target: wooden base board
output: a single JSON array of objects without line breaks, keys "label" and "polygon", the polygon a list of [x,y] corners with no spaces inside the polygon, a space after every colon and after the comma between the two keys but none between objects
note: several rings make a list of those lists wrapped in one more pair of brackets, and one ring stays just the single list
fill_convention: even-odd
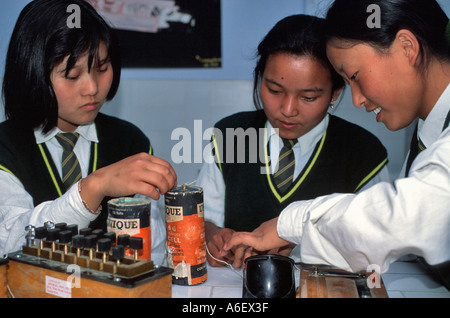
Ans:
[{"label": "wooden base board", "polygon": [[[315,275],[315,272],[302,269],[300,273],[300,283],[297,295],[300,298],[361,298],[360,293],[358,290],[357,280],[353,278]],[[366,278],[360,278],[358,282],[360,284],[365,284],[365,290],[369,293],[368,298],[388,298],[388,295],[381,277],[380,275],[379,279],[373,287],[368,288]],[[373,273],[366,273],[365,277],[369,277]],[[340,272],[345,273],[344,271],[334,270],[334,272]]]},{"label": "wooden base board", "polygon": [[126,277],[89,268],[84,268],[77,265],[54,261],[19,253],[10,254],[6,275],[9,297],[22,298],[54,298],[58,297],[73,298],[171,298],[172,274],[173,270],[165,267],[156,267],[149,271],[133,277]]},{"label": "wooden base board", "polygon": [[0,260],[0,298],[7,298],[7,274],[8,262],[5,260]]}]

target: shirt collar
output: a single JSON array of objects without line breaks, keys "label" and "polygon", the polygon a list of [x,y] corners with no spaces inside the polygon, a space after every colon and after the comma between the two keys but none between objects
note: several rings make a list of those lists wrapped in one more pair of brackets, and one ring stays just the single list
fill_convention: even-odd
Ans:
[{"label": "shirt collar", "polygon": [[428,147],[437,140],[442,132],[443,126],[448,113],[450,108],[450,83],[442,94],[433,108],[425,120],[419,119],[418,126],[418,134],[423,144]]},{"label": "shirt collar", "polygon": [[[98,139],[94,121],[87,124],[78,126],[75,132],[79,133],[81,137],[91,142],[98,143]],[[37,144],[44,143],[50,140],[55,137],[55,135],[62,132],[58,127],[55,127],[46,134],[43,133],[42,128],[38,128],[34,130],[34,132]]]},{"label": "shirt collar", "polygon": [[[298,142],[294,147],[300,147],[301,152],[302,156],[306,154],[314,148],[319,140],[321,139],[326,130],[328,126],[329,120],[329,115],[327,114],[316,126],[304,135],[297,138]],[[281,138],[268,120],[267,119],[266,146],[271,138]],[[280,145],[284,144],[280,141]]]}]

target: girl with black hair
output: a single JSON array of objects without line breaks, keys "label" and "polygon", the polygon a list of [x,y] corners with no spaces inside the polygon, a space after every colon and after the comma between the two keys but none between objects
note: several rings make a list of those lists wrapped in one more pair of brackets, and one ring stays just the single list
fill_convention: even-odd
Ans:
[{"label": "girl with black hair", "polygon": [[[25,225],[41,226],[47,221],[73,223],[79,226],[106,229],[107,205],[108,198],[138,194],[156,199],[176,184],[176,174],[168,162],[153,156],[150,141],[136,126],[122,120],[99,113],[104,102],[113,98],[119,86],[121,69],[118,45],[111,29],[90,4],[81,0],[36,0],[29,3],[22,11],[16,23],[10,42],[6,60],[3,88],[6,121],[0,124],[0,255],[20,248]],[[164,219],[157,213],[152,213],[152,227],[156,227],[154,244],[164,245]],[[68,22],[74,5],[79,8],[79,27],[73,27]],[[65,159],[64,140],[72,144],[73,149]]]},{"label": "girl with black hair", "polygon": [[[235,114],[219,121],[215,126],[214,141],[217,147],[213,149],[216,160],[207,160],[201,171],[198,182],[204,189],[205,203],[206,239],[209,252],[218,259],[224,241],[235,231],[251,231],[263,222],[277,216],[290,203],[298,200],[315,198],[319,196],[336,192],[357,192],[382,180],[389,180],[386,164],[388,153],[376,137],[360,127],[329,114],[330,105],[336,101],[344,85],[342,78],[334,71],[326,56],[324,20],[307,15],[295,15],[284,18],[275,25],[258,46],[258,58],[254,72],[254,99],[257,110]],[[244,144],[229,136],[229,129],[236,132],[244,131],[257,139],[247,138]],[[283,141],[294,144],[292,148],[284,153]],[[289,154],[293,155],[293,160],[282,169],[282,162],[289,160]],[[291,251],[292,246],[276,253],[288,255]],[[219,266],[224,264],[208,257],[210,264]],[[222,261],[232,262],[234,254],[230,253]],[[278,158],[282,158],[280,166],[277,171]],[[234,152],[233,157],[229,161],[229,152]],[[287,174],[290,166],[293,173]],[[246,158],[243,162],[238,158]],[[251,160],[256,157],[260,160]]]},{"label": "girl with black hair", "polygon": [[[411,149],[400,177],[393,183],[380,183],[365,191],[357,194],[337,194],[308,201],[296,202],[285,209],[280,216],[265,223],[252,233],[238,233],[226,244],[225,249],[240,244],[236,266],[240,265],[246,246],[251,246],[259,250],[265,250],[293,243],[301,244],[302,261],[310,263],[330,264],[351,271],[363,271],[371,264],[379,266],[382,272],[386,271],[391,263],[408,254],[415,254],[426,261],[443,284],[450,289],[450,85],[450,47],[445,35],[449,25],[449,19],[435,0],[336,0],[327,13],[327,54],[333,66],[351,88],[354,105],[376,113],[376,121],[384,123],[390,130],[398,130],[418,120],[417,128],[411,143]],[[367,22],[373,5],[377,6],[381,21],[380,28],[370,26]]]}]

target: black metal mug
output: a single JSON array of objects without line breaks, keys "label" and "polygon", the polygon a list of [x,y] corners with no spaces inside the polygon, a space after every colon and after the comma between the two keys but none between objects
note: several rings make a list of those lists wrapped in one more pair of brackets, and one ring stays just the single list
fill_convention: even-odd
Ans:
[{"label": "black metal mug", "polygon": [[295,289],[294,261],[291,258],[277,255],[257,255],[248,258],[244,261],[245,265],[243,283],[243,298],[296,298]]}]

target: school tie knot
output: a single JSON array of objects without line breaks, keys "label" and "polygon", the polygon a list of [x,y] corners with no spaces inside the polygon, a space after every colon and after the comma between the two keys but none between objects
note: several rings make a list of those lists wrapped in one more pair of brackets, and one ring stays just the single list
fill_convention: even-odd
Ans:
[{"label": "school tie knot", "polygon": [[284,147],[288,148],[289,149],[293,149],[291,148],[295,146],[294,145],[298,142],[298,139],[288,139],[282,138],[282,140]]},{"label": "school tie knot", "polygon": [[73,151],[73,149],[79,137],[79,134],[77,133],[60,133],[56,135],[56,137],[58,141],[65,151]]}]

